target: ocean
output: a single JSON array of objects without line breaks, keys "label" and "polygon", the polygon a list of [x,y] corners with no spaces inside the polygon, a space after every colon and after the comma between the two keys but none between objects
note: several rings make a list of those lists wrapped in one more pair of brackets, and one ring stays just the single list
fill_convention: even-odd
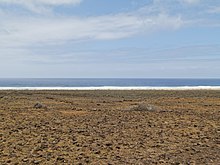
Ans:
[{"label": "ocean", "polygon": [[220,87],[220,79],[163,79],[135,78],[80,78],[32,78],[28,79],[14,78],[0,78],[0,89],[39,89],[85,89],[112,89],[142,89],[169,88],[196,88],[201,87],[199,88],[214,87]]}]

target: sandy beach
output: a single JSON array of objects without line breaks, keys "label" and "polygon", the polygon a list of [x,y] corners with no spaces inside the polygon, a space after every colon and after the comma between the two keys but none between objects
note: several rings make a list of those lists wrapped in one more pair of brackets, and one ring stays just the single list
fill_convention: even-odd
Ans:
[{"label": "sandy beach", "polygon": [[121,90],[111,90],[67,91],[11,90],[0,90],[0,164],[172,164],[176,165],[181,164],[220,164],[220,90]]}]

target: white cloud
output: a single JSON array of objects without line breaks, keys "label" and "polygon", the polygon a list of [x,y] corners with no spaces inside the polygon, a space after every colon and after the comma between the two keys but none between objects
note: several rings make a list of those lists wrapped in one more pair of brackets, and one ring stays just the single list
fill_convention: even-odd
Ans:
[{"label": "white cloud", "polygon": [[[200,25],[219,26],[219,24],[216,24],[216,20],[205,19],[201,19],[201,15],[197,18],[190,18],[190,17],[186,10],[180,10],[179,13],[177,11],[173,11],[178,3],[178,1],[189,3],[195,3],[200,1],[198,0],[177,0],[173,3],[167,5],[172,5],[166,10],[164,10],[163,6],[167,7],[162,0],[155,0],[153,4],[144,7],[138,10],[133,12],[99,16],[82,17],[64,16],[60,16],[56,14],[56,16],[49,16],[45,15],[44,17],[40,16],[18,16],[11,14],[0,12],[0,47],[17,46],[27,46],[35,44],[54,44],[65,43],[71,41],[78,42],[86,40],[108,40],[125,38],[144,34],[162,30],[174,30],[182,27],[183,26],[196,26]],[[23,5],[34,4],[32,5],[49,6],[80,3],[83,0],[28,0],[0,0],[0,3],[6,3],[14,4],[19,3]]]},{"label": "white cloud", "polygon": [[62,5],[76,5],[82,2],[82,0],[0,0],[0,4],[11,5],[19,5],[24,7],[29,10],[33,12],[40,13],[44,12],[49,11],[51,7]]},{"label": "white cloud", "polygon": [[210,7],[207,11],[208,13],[215,14],[219,14],[220,12],[220,6],[215,6],[217,7]]},{"label": "white cloud", "polygon": [[51,18],[40,18],[20,17],[16,17],[8,19],[2,19],[0,29],[0,46],[17,46],[21,45],[25,46],[35,44],[43,44],[64,43],[70,41],[93,40],[104,40],[117,39],[129,37],[143,33],[150,33],[153,31],[164,29],[175,29],[180,27],[184,25],[184,21],[179,17],[173,17],[165,14],[161,14],[153,16],[146,16],[144,17],[137,14],[128,14],[124,13],[120,14],[100,16],[84,18],[77,17],[65,18],[61,17]]},{"label": "white cloud", "polygon": [[192,4],[196,4],[202,1],[200,0],[165,0],[167,1],[163,0],[153,0],[153,2],[158,4],[159,3],[163,3],[172,4],[170,3],[174,4],[180,2],[181,3]]},{"label": "white cloud", "polygon": [[77,4],[78,4],[83,0],[0,0],[0,3],[5,4],[19,4],[24,5],[24,6],[29,4],[38,5],[50,5],[54,6],[59,5]]},{"label": "white cloud", "polygon": [[[134,45],[125,44],[126,51],[109,51],[118,42],[109,42],[103,44],[114,43],[102,47],[97,40],[114,40],[152,33],[152,32],[169,31],[183,27],[216,26],[220,27],[218,17],[212,17],[213,15],[206,13],[209,8],[209,12],[214,14],[219,13],[219,8],[215,6],[214,2],[210,4],[210,1],[188,0],[156,0],[152,3],[137,10],[126,13],[122,13],[98,16],[90,16],[86,17],[69,15],[63,11],[61,15],[53,12],[47,15],[45,12],[52,11],[54,7],[61,5],[77,5],[83,0],[0,0],[0,68],[7,71],[0,73],[0,76],[6,76],[17,77],[20,71],[22,77],[40,76],[51,77],[59,75],[67,76],[91,76],[89,72],[93,72],[95,77],[100,70],[108,65],[108,70],[102,70],[104,77],[106,72],[113,76],[117,75],[124,64],[126,70],[120,74],[129,77],[131,72],[138,77],[145,75],[147,70],[151,74],[159,73],[158,77],[165,73],[161,70],[155,72],[151,71],[164,65],[169,69],[171,74],[175,67],[185,68],[189,61],[195,61],[200,60],[199,68],[205,67],[208,60],[210,71],[215,67],[218,67],[212,75],[218,74],[219,66],[219,56],[218,58],[219,47],[201,49],[195,47],[156,51],[154,45],[151,52],[148,43],[152,42],[147,36],[143,39],[146,40],[146,50],[142,51],[135,50],[134,48],[126,49]],[[170,41],[165,41],[161,40],[161,44],[168,45]],[[44,13],[44,15],[34,14],[30,12]],[[177,41],[177,45],[185,42],[183,41]],[[141,65],[142,67],[138,70],[133,70]],[[96,48],[91,47],[93,41]],[[185,74],[187,78],[188,70],[186,70]],[[115,47],[121,47],[121,43]],[[195,62],[188,66],[194,66]],[[24,10],[25,8],[32,12]],[[117,64],[116,68],[113,64]],[[111,71],[115,68],[115,72]],[[199,72],[204,72],[204,69]],[[82,72],[84,68],[84,75]],[[105,47],[111,47],[110,49]]]},{"label": "white cloud", "polygon": [[196,4],[200,2],[200,0],[179,0],[181,1],[188,4]]}]

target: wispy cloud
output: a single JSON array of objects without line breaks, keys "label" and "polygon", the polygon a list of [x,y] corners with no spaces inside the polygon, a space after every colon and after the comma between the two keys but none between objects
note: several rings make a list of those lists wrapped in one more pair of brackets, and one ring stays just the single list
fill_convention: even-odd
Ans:
[{"label": "wispy cloud", "polygon": [[81,2],[83,0],[1,0],[0,3],[9,4],[20,4],[26,6],[27,4],[40,5],[48,5],[52,6],[61,5],[73,4],[77,4]]},{"label": "wispy cloud", "polygon": [[148,16],[142,17],[137,14],[133,14],[121,13],[122,14],[100,16],[84,18],[76,17],[72,17],[62,18],[64,17],[40,18],[15,17],[8,20],[6,19],[2,20],[2,25],[0,28],[1,46],[13,45],[17,45],[26,46],[34,44],[55,44],[64,43],[70,41],[74,41],[78,42],[84,40],[108,40],[124,38],[129,37],[143,33],[151,32],[156,30],[167,29],[175,29],[180,27],[184,25],[184,21],[179,17],[173,17],[168,15],[162,14],[157,15],[153,16]]},{"label": "wispy cloud", "polygon": [[81,3],[83,1],[81,0],[0,0],[0,4],[5,5],[16,5],[21,6],[33,12],[39,13],[46,12],[50,11],[52,7],[58,6],[61,5],[76,5]]},{"label": "wispy cloud", "polygon": [[[77,64],[81,63],[88,64],[94,63],[99,64],[97,63],[110,64],[134,64],[132,65],[139,64],[145,64],[167,62],[178,62],[183,61],[187,62],[192,61],[204,61],[208,60],[215,61],[220,61],[219,53],[220,49],[220,44],[214,44],[212,45],[191,45],[179,47],[161,48],[156,49],[138,48],[129,48],[107,49],[103,50],[89,49],[85,48],[82,50],[72,49],[64,50],[59,48],[55,48],[52,50],[42,50],[36,47],[33,52],[32,56],[30,56],[30,52],[24,52],[24,56],[26,54],[24,61],[42,64]],[[211,56],[207,56],[207,54],[211,54]]]},{"label": "wispy cloud", "polygon": [[199,0],[179,0],[182,2],[189,4],[197,4],[201,1]]},{"label": "wispy cloud", "polygon": [[[78,42],[94,40],[115,40],[155,32],[162,30],[175,30],[187,26],[219,26],[219,21],[215,19],[210,19],[201,14],[196,15],[196,17],[186,10],[186,7],[180,5],[178,2],[191,3],[199,3],[201,0],[178,0],[174,1],[169,0],[165,2],[160,0],[154,0],[154,2],[139,9],[134,11],[114,14],[84,17],[81,16],[63,15],[56,14],[40,16],[29,15],[18,15],[8,12],[0,12],[0,47],[4,47],[23,46],[27,47],[36,44],[61,44],[69,42]],[[31,6],[47,8],[47,7],[71,4],[77,4],[83,1],[81,0],[28,0],[0,0],[0,4],[17,4],[25,6]],[[214,8],[211,12],[217,12],[219,8]],[[206,10],[210,8],[210,6],[206,5]],[[199,12],[193,11],[194,14]],[[176,9],[179,4],[178,11]],[[189,10],[192,11],[193,7]]]},{"label": "wispy cloud", "polygon": [[[27,76],[31,76],[35,73],[41,76],[45,74],[45,77],[65,73],[67,77],[71,77],[69,70],[72,70],[76,75],[80,75],[77,70],[83,71],[85,78],[91,74],[95,77],[97,73],[103,74],[108,73],[113,76],[121,72],[121,75],[128,76],[132,74],[140,77],[144,75],[158,73],[158,76],[163,76],[164,72],[171,73],[175,69],[184,70],[185,76],[192,67],[197,67],[195,74],[207,70],[211,71],[214,66],[219,69],[219,56],[220,46],[213,44],[218,41],[211,41],[212,46],[204,45],[198,46],[197,39],[195,45],[186,47],[182,46],[171,47],[174,45],[180,45],[186,43],[191,43],[190,39],[198,34],[202,35],[203,31],[192,36],[180,37],[184,35],[194,35],[193,31],[199,27],[207,28],[220,26],[218,17],[219,9],[215,4],[207,1],[197,0],[155,0],[138,9],[110,14],[103,14],[97,13],[92,16],[77,14],[71,11],[70,13],[65,11],[68,7],[83,3],[83,0],[0,0],[0,69],[4,70],[8,65],[8,69],[15,67],[11,72],[12,78],[16,72],[27,73]],[[94,44],[98,47],[97,50],[91,50],[85,46]],[[152,46],[155,42],[155,45],[167,47],[166,49],[162,49]],[[193,30],[189,33],[180,33],[183,31],[192,28]],[[106,49],[99,45],[101,43],[109,44]],[[120,41],[126,42],[119,46],[113,47]],[[139,44],[142,45],[140,49],[132,47]],[[59,13],[56,7],[61,7],[62,12]],[[151,39],[156,35],[156,39],[151,43]],[[120,49],[121,45],[126,45],[124,49]],[[204,70],[206,59],[208,64]],[[176,43],[168,41],[170,40],[176,40]],[[45,72],[45,68],[52,71]],[[176,35],[178,33],[177,39],[172,34]],[[153,49],[149,50],[150,45]],[[163,35],[160,39],[159,35]],[[182,39],[186,41],[178,41]],[[100,71],[100,67],[104,68]],[[211,66],[211,69],[206,69]],[[166,41],[162,39],[164,37]],[[146,46],[143,46],[146,42]]]},{"label": "wispy cloud", "polygon": [[220,6],[213,6],[215,7],[210,7],[207,11],[208,13],[215,14],[219,14],[220,12]]}]

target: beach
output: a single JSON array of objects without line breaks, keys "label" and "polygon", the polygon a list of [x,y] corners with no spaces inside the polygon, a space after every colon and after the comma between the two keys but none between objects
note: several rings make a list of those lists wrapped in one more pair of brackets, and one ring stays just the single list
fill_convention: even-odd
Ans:
[{"label": "beach", "polygon": [[220,164],[220,90],[206,88],[205,90],[193,89],[187,90],[183,88],[179,90],[154,90],[156,89],[148,90],[117,90],[113,89],[109,90],[36,90],[0,90],[0,164],[172,164],[176,165],[181,164]]}]

